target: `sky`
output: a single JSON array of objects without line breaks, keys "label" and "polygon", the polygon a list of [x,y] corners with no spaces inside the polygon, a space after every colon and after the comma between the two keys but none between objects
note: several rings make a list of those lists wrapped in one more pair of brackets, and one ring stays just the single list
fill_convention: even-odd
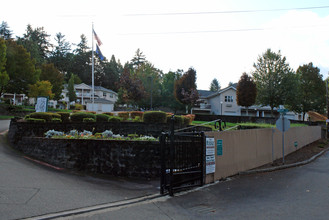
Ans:
[{"label": "sky", "polygon": [[329,2],[325,0],[202,0],[168,0],[164,1],[154,0],[122,0],[118,1],[110,0],[59,0],[55,1],[35,0],[17,0],[15,1],[3,1],[1,5],[0,22],[5,21],[13,32],[14,36],[22,36],[26,31],[27,24],[31,24],[33,28],[43,27],[53,41],[56,33],[60,32],[65,35],[66,40],[74,45],[79,43],[81,34],[86,35],[91,48],[92,39],[92,26],[103,43],[100,48],[104,56],[109,60],[113,54],[123,64],[132,59],[137,49],[141,50],[149,62],[165,73],[179,69],[186,71],[192,66],[197,72],[197,88],[208,90],[212,81],[215,77],[219,82],[222,88],[228,86],[229,82],[238,82],[243,72],[250,74],[253,70],[253,65],[262,54],[269,48],[275,52],[280,51],[292,68],[296,71],[299,66],[313,62],[314,66],[319,67],[324,78],[328,78],[329,64]]}]

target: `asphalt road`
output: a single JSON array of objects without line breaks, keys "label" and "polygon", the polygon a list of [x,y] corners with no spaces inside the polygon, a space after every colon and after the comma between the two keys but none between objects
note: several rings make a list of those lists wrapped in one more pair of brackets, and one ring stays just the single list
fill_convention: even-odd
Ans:
[{"label": "asphalt road", "polygon": [[78,216],[74,216],[66,219],[157,219],[161,220],[174,219],[263,219],[316,220],[325,220],[329,219],[329,151],[312,163],[304,166],[268,173],[244,176],[238,176],[228,181],[222,182],[171,198],[166,198],[165,201],[154,201],[146,203],[142,203],[127,207],[122,207],[119,209],[110,209]]}]

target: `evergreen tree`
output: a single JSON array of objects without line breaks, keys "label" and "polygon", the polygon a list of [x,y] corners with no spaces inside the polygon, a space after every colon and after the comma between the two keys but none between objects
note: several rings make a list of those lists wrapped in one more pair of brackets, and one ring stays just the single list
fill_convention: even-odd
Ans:
[{"label": "evergreen tree", "polygon": [[73,102],[76,101],[77,98],[76,93],[74,87],[75,82],[74,81],[74,77],[72,73],[71,76],[68,82],[67,88],[68,92],[68,95],[67,93],[69,100],[69,102]]},{"label": "evergreen tree", "polygon": [[5,64],[6,66],[7,57],[6,59],[7,49],[6,44],[4,39],[0,38],[0,98],[4,90],[4,87],[8,84],[9,80],[9,76],[6,71]]},{"label": "evergreen tree", "polygon": [[65,40],[65,35],[63,35],[60,31],[58,34],[57,32],[55,39],[56,43],[49,59],[51,63],[54,63],[54,65],[62,74],[66,75],[70,69],[70,66],[72,62],[73,56],[70,52],[71,51],[71,47],[70,43]]},{"label": "evergreen tree", "polygon": [[2,38],[6,40],[12,39],[12,31],[10,30],[8,25],[7,22],[3,21],[2,22],[0,26],[0,38]]},{"label": "evergreen tree", "polygon": [[216,92],[220,90],[221,87],[220,84],[216,78],[214,78],[211,83],[210,87],[210,91]]},{"label": "evergreen tree", "polygon": [[252,77],[249,76],[245,73],[243,73],[238,83],[237,87],[236,96],[237,104],[241,106],[243,106],[247,108],[247,116],[248,114],[248,107],[252,106],[255,102],[256,101],[257,91],[256,85],[253,80]]},{"label": "evergreen tree", "polygon": [[146,62],[146,58],[144,54],[143,55],[143,51],[142,53],[139,48],[138,48],[135,54],[135,55],[131,61],[132,64],[134,69],[139,69],[142,64]]},{"label": "evergreen tree", "polygon": [[47,62],[48,57],[50,53],[50,49],[51,45],[49,41],[50,34],[49,36],[45,31],[43,27],[39,27],[35,29],[33,29],[31,25],[28,25],[27,28],[26,32],[21,39],[20,36],[17,40],[17,43],[24,46],[29,53],[30,53],[32,58],[36,60],[36,64],[39,66],[42,64]]}]

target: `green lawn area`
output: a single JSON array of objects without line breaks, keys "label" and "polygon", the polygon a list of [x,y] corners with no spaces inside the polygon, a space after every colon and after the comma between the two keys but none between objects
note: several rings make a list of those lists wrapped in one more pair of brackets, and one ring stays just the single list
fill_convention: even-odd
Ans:
[{"label": "green lawn area", "polygon": [[[226,124],[226,128],[223,129],[226,130],[238,125],[244,126],[247,127],[267,128],[272,128],[277,126],[272,124],[258,123],[231,123],[227,122]],[[192,125],[200,125],[212,128],[213,131],[215,131],[219,129],[215,129],[214,124],[215,124],[214,122],[210,123],[206,121],[194,121],[193,120]],[[296,124],[292,123],[291,126],[292,127],[301,127],[306,126],[308,125],[302,124]],[[223,127],[223,124],[222,125]]]},{"label": "green lawn area", "polygon": [[4,120],[14,118],[14,116],[6,116],[0,115],[0,120]]}]

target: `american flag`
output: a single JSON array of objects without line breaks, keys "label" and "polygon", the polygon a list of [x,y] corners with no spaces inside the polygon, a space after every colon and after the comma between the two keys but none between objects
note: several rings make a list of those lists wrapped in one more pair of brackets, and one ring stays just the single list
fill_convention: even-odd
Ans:
[{"label": "american flag", "polygon": [[103,45],[102,44],[102,43],[100,39],[94,30],[93,31],[94,37],[96,40],[99,46]]}]

